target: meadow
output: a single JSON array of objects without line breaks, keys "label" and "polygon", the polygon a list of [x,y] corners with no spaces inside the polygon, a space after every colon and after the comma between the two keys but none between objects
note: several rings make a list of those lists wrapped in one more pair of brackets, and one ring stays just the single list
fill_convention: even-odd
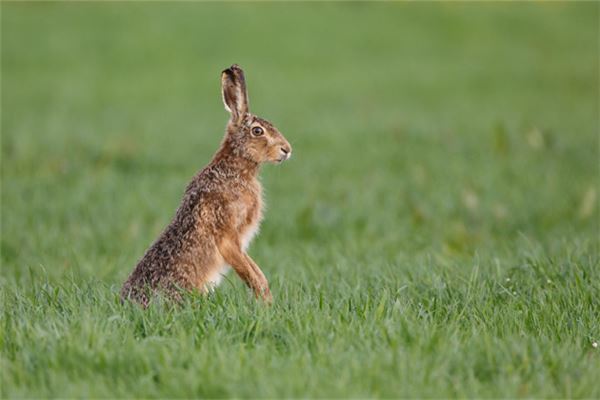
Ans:
[{"label": "meadow", "polygon": [[[319,3],[1,2],[1,142],[0,397],[5,398],[64,397],[274,397],[523,397],[600,398],[600,343],[599,188],[599,3]],[[170,220],[191,177],[210,160],[222,137],[227,116],[220,99],[219,72],[235,62],[246,69],[252,111],[273,121],[294,146],[294,158],[279,166],[265,165],[262,174],[267,206],[266,219],[249,252],[269,278],[275,303],[270,307],[257,303],[234,273],[209,297],[190,294],[180,306],[158,302],[147,310],[119,301],[118,290],[138,259]]]}]

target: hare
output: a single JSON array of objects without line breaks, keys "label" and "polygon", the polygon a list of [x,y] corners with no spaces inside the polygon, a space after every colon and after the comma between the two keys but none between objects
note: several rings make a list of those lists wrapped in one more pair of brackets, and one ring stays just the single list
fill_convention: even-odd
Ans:
[{"label": "hare", "polygon": [[292,153],[291,145],[271,123],[250,113],[244,73],[238,65],[233,65],[223,71],[221,76],[222,96],[225,108],[230,114],[224,138],[212,161],[193,178],[172,221],[144,255],[122,287],[121,298],[133,300],[146,307],[154,293],[160,292],[171,298],[180,299],[180,290],[198,290],[205,293],[217,286],[231,266],[237,274],[253,291],[256,297],[271,303],[272,297],[267,280],[259,267],[245,251],[257,232],[262,218],[262,191],[258,176],[261,164],[267,162],[280,163],[290,158]]}]

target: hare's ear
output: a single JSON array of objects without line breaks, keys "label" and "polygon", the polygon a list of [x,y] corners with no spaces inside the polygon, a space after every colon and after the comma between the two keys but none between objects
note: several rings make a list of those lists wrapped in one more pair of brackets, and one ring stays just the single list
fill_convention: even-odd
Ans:
[{"label": "hare's ear", "polygon": [[236,121],[239,121],[244,114],[248,112],[248,99],[245,80],[243,70],[237,65],[235,64],[222,72],[221,78],[222,88],[222,95],[225,109],[232,114],[232,118]]}]

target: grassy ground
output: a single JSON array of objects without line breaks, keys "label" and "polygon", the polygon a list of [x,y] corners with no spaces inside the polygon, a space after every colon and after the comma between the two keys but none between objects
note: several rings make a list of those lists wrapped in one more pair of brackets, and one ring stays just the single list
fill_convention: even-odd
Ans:
[{"label": "grassy ground", "polygon": [[[364,397],[599,397],[600,341],[598,202],[598,3],[490,4],[128,3],[2,3],[2,206],[0,348],[1,397],[224,397],[343,396]],[[271,308],[258,305],[234,274],[209,298],[190,297],[180,309],[159,304],[146,311],[118,301],[118,289],[140,256],[169,221],[191,176],[208,161],[221,138],[226,118],[219,95],[219,72],[234,61],[246,68],[253,111],[274,121],[294,146],[294,159],[279,167],[267,166],[262,173],[269,207],[261,233],[250,250],[270,280],[276,303]]]}]

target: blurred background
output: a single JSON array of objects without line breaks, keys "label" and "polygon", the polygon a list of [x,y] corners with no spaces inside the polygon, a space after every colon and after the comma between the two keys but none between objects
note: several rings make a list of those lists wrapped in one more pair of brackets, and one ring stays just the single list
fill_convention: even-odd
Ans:
[{"label": "blurred background", "polygon": [[393,265],[457,262],[477,255],[499,257],[538,245],[560,249],[565,240],[598,243],[598,5],[594,3],[495,3],[491,4],[343,3],[27,3],[3,3],[2,7],[2,280],[24,283],[33,273],[60,280],[67,275],[97,279],[117,287],[171,218],[191,177],[210,160],[222,137],[227,117],[220,98],[219,71],[236,62],[246,70],[252,112],[273,121],[294,146],[294,159],[280,166],[267,166],[262,170],[268,208],[262,233],[250,252],[270,275],[288,279],[344,275],[348,281]]}]

